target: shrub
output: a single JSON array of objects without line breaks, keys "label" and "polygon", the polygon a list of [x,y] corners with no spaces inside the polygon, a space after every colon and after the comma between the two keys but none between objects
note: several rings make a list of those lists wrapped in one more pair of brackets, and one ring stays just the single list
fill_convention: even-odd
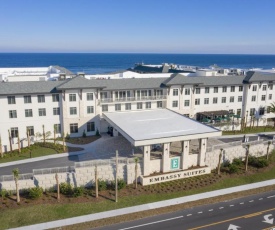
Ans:
[{"label": "shrub", "polygon": [[98,128],[96,131],[96,136],[100,136]]},{"label": "shrub", "polygon": [[229,167],[230,165],[230,161],[229,160],[225,160],[221,165],[221,167]]},{"label": "shrub", "polygon": [[267,159],[263,158],[258,158],[258,161],[256,167],[259,168],[267,167],[269,163]]},{"label": "shrub", "polygon": [[232,162],[232,164],[239,166],[243,164],[242,160],[239,158],[234,158]]},{"label": "shrub", "polygon": [[36,199],[42,196],[43,194],[43,189],[40,187],[34,187],[36,188],[31,188],[28,190],[28,194],[29,198],[34,199]]},{"label": "shrub", "polygon": [[248,165],[255,166],[257,163],[257,158],[254,156],[249,156],[248,159]]},{"label": "shrub", "polygon": [[67,183],[61,183],[60,186],[60,193],[64,195],[72,195],[73,193],[73,188],[71,184]]},{"label": "shrub", "polygon": [[76,197],[82,196],[84,192],[84,187],[75,187],[73,190],[73,196]]},{"label": "shrub", "polygon": [[3,199],[8,196],[8,191],[4,189],[3,188],[0,192],[0,194],[2,198]]},{"label": "shrub", "polygon": [[[117,183],[118,190],[120,190],[126,187],[126,182],[122,179],[118,179],[118,183],[117,181],[118,185]],[[113,181],[111,181],[110,184],[110,189],[115,190],[115,180]]]},{"label": "shrub", "polygon": [[67,132],[65,139],[68,140],[70,139],[70,136]]},{"label": "shrub", "polygon": [[101,191],[108,189],[107,188],[107,182],[101,179],[99,179],[98,182],[98,190]]},{"label": "shrub", "polygon": [[240,170],[239,169],[235,164],[230,164],[229,167],[229,172],[232,173],[236,173]]},{"label": "shrub", "polygon": [[86,138],[87,134],[86,136],[85,128],[82,135],[83,138]]}]

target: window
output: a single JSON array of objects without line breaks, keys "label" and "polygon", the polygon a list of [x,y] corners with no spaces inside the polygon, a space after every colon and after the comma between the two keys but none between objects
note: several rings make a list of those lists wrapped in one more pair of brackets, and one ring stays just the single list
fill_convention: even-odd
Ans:
[{"label": "window", "polygon": [[9,96],[7,97],[8,101],[8,104],[16,104],[15,96]]},{"label": "window", "polygon": [[54,128],[56,133],[58,134],[61,133],[61,124],[54,124]]},{"label": "window", "polygon": [[235,92],[235,86],[231,86],[231,92]]},{"label": "window", "polygon": [[185,100],[184,103],[185,108],[186,107],[190,106],[190,100]]},{"label": "window", "polygon": [[125,110],[131,110],[131,103],[126,103],[125,106]]},{"label": "window", "polygon": [[77,123],[74,123],[70,124],[70,133],[78,133],[78,124]]},{"label": "window", "polygon": [[259,115],[264,115],[265,111],[265,108],[263,107],[259,109]]},{"label": "window", "polygon": [[254,96],[256,95],[252,96],[251,101],[254,102],[256,101],[256,96]]},{"label": "window", "polygon": [[137,104],[137,109],[142,109],[142,103],[140,102],[138,103]]},{"label": "window", "polygon": [[218,87],[214,87],[214,93],[218,93]]},{"label": "window", "polygon": [[209,92],[209,87],[205,87],[205,94],[208,94]]},{"label": "window", "polygon": [[76,94],[69,94],[69,101],[76,101]]},{"label": "window", "polygon": [[226,103],[226,97],[222,97],[221,103]]},{"label": "window", "polygon": [[263,89],[261,90],[266,91],[267,89],[267,85],[263,85]]},{"label": "window", "polygon": [[227,92],[227,86],[223,86],[222,88],[222,92]]},{"label": "window", "polygon": [[173,96],[178,96],[178,89],[173,89]]},{"label": "window", "polygon": [[238,102],[242,102],[242,96],[238,96]]},{"label": "window", "polygon": [[102,99],[106,99],[108,97],[107,92],[101,92],[100,95],[101,100]]},{"label": "window", "polygon": [[29,95],[25,96],[24,97],[24,102],[25,104],[30,103],[32,103],[31,98],[31,96]]},{"label": "window", "polygon": [[269,89],[272,90],[273,90],[273,85],[269,85]]},{"label": "window", "polygon": [[204,98],[204,104],[209,104],[209,98]]},{"label": "window", "polygon": [[269,100],[272,100],[272,94],[269,94]]},{"label": "window", "polygon": [[157,108],[162,108],[163,106],[163,102],[161,101],[157,101]]},{"label": "window", "polygon": [[151,102],[146,102],[146,109],[150,109],[151,107]]},{"label": "window", "polygon": [[107,112],[108,110],[108,105],[102,105],[102,112]]},{"label": "window", "polygon": [[87,132],[91,132],[95,131],[95,123],[93,122],[87,122]]},{"label": "window", "polygon": [[45,101],[45,96],[43,95],[39,95],[37,96],[38,100],[38,103],[44,103]]},{"label": "window", "polygon": [[200,105],[200,99],[195,99],[195,105]]},{"label": "window", "polygon": [[29,135],[30,136],[34,136],[34,127],[32,126],[27,126],[26,129]]},{"label": "window", "polygon": [[186,88],[185,91],[185,95],[190,95],[190,88]]},{"label": "window", "polygon": [[243,90],[243,86],[239,86],[239,92],[242,92]]},{"label": "window", "polygon": [[241,109],[237,109],[237,115],[239,115],[240,117],[241,113]]},{"label": "window", "polygon": [[55,102],[59,102],[59,94],[52,94],[52,101]]},{"label": "window", "polygon": [[25,109],[25,117],[33,117],[32,109]]},{"label": "window", "polygon": [[200,88],[195,88],[195,92],[196,94],[200,94]]},{"label": "window", "polygon": [[173,109],[174,108],[178,107],[178,101],[173,101],[172,104]]},{"label": "window", "polygon": [[121,111],[121,104],[115,104],[115,111]]},{"label": "window", "polygon": [[253,85],[252,90],[253,91],[257,91],[257,85]]},{"label": "window", "polygon": [[230,103],[234,103],[234,96],[231,96],[230,99]]},{"label": "window", "polygon": [[38,109],[39,116],[46,116],[46,109],[45,108],[42,108]]},{"label": "window", "polygon": [[261,101],[265,101],[266,99],[266,95],[261,95]]},{"label": "window", "polygon": [[269,105],[267,108],[267,113],[270,113],[271,107]]},{"label": "window", "polygon": [[17,118],[17,111],[15,110],[9,110],[9,118]]},{"label": "window", "polygon": [[87,106],[87,114],[95,113],[94,112],[94,107],[92,106]]},{"label": "window", "polygon": [[77,115],[77,108],[75,107],[70,107],[70,115]]},{"label": "window", "polygon": [[12,132],[10,134],[12,138],[17,138],[18,136],[18,127],[12,127],[10,131]]},{"label": "window", "polygon": [[53,115],[60,115],[60,108],[59,107],[55,107],[54,109],[53,107]]},{"label": "window", "polygon": [[218,103],[218,99],[219,98],[215,97],[213,99],[213,104],[217,104]]},{"label": "window", "polygon": [[255,114],[255,108],[250,108],[250,116],[256,115]]},{"label": "window", "polygon": [[92,101],[93,99],[93,93],[87,93],[87,101]]}]

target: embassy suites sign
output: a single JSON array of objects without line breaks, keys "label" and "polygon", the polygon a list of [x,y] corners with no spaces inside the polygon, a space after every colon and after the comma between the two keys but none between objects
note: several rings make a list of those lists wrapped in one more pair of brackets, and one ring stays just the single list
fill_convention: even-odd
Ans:
[{"label": "embassy suites sign", "polygon": [[189,170],[179,171],[171,173],[166,173],[161,175],[144,177],[142,175],[141,177],[141,181],[142,185],[147,185],[165,182],[179,179],[183,179],[186,178],[200,175],[212,173],[210,167],[203,167],[205,168],[201,168]]}]

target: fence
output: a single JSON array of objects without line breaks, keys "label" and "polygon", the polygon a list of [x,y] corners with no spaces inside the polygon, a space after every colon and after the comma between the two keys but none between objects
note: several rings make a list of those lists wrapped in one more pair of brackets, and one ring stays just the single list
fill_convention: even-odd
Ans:
[{"label": "fence", "polygon": [[205,151],[209,152],[213,151],[217,149],[223,149],[232,147],[237,146],[238,146],[242,145],[242,141],[236,141],[234,142],[226,143],[210,146],[212,147],[207,147],[207,150]]},{"label": "fence", "polygon": [[33,169],[33,175],[40,175],[49,174],[62,173],[71,172],[75,171],[75,167],[73,166],[68,166],[66,167],[61,167],[53,168],[37,169]]},{"label": "fence", "polygon": [[[19,176],[18,180],[24,180],[33,179],[33,174],[31,173],[27,173],[29,174],[19,174]],[[2,175],[4,176],[0,176],[0,182],[10,181],[14,181],[14,176],[12,175]]]},{"label": "fence", "polygon": [[[116,163],[116,159],[114,158],[111,159],[101,160],[86,161],[82,162],[75,162],[75,168],[88,167],[98,166],[105,165],[112,165]],[[129,162],[127,157],[121,157],[119,158],[118,159],[118,163],[121,164],[128,164]]]}]

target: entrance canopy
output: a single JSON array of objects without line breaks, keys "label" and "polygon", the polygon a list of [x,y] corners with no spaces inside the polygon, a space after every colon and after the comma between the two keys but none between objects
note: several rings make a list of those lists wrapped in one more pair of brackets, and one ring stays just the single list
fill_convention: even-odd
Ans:
[{"label": "entrance canopy", "polygon": [[211,137],[217,136],[221,136],[221,131],[217,129],[200,123],[196,121],[172,111],[165,109],[159,109],[155,110],[139,111],[107,113],[103,113],[103,117],[108,123],[128,140],[132,145],[136,146],[153,145],[151,144],[165,143]]}]

